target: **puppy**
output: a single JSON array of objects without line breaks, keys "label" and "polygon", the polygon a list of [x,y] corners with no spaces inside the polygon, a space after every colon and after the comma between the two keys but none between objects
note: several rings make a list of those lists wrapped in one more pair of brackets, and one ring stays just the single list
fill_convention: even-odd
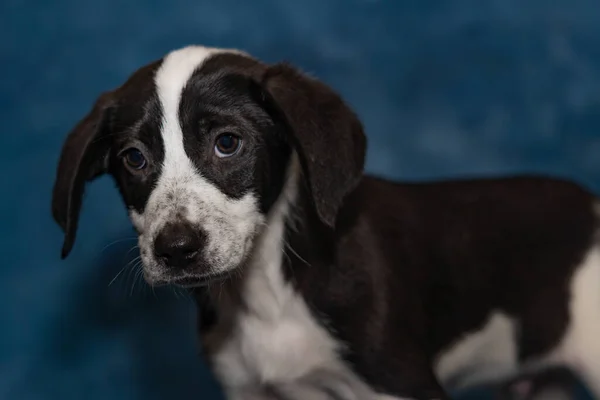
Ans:
[{"label": "puppy", "polygon": [[63,146],[53,193],[53,215],[65,232],[62,256],[66,258],[73,246],[86,182],[106,172],[115,179],[138,235],[144,275],[149,285],[179,285],[190,289],[198,299],[200,340],[210,365],[230,398],[318,398],[349,399],[448,398],[447,390],[505,378],[522,371],[562,364],[572,366],[600,396],[600,245],[597,238],[599,209],[597,198],[575,184],[559,180],[529,176],[422,183],[396,183],[363,174],[366,140],[359,118],[330,87],[286,64],[268,65],[241,51],[192,46],[177,50],[135,72],[122,86],[101,95],[90,112],[76,125]]}]

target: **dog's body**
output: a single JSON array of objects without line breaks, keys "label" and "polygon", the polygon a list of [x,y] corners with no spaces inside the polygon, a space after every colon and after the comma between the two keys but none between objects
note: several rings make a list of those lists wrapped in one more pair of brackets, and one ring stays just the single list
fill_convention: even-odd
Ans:
[{"label": "dog's body", "polygon": [[366,142],[358,119],[328,87],[284,65],[268,66],[240,52],[189,46],[139,70],[120,88],[101,97],[90,114],[73,131],[64,147],[54,192],[54,215],[66,232],[64,256],[73,244],[85,181],[107,171],[115,177],[138,233],[145,277],[152,284],[176,284],[189,287],[199,301],[201,345],[230,399],[321,399],[446,398],[445,389],[508,377],[520,371],[564,363],[577,370],[600,396],[600,242],[597,237],[599,211],[597,198],[572,183],[551,179],[528,177],[419,184],[400,184],[362,175]]}]

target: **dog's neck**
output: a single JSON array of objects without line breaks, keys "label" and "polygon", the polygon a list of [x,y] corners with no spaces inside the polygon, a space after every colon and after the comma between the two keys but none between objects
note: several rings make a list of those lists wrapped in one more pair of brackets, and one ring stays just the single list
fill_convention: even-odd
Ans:
[{"label": "dog's neck", "polygon": [[241,274],[241,287],[239,287],[244,307],[262,318],[278,318],[290,292],[281,285],[285,280],[283,266],[286,262],[287,253],[286,234],[287,227],[293,224],[294,207],[297,199],[300,172],[297,158],[294,154],[291,159],[288,169],[286,182],[280,196],[268,214],[265,224],[255,243],[253,252]]}]

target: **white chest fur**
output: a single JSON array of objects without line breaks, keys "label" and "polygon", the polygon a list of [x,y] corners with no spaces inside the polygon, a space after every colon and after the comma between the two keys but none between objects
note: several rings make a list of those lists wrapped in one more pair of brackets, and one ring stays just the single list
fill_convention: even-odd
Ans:
[{"label": "white chest fur", "polygon": [[283,221],[273,221],[261,241],[261,249],[245,277],[242,296],[247,308],[235,310],[229,319],[228,337],[217,352],[211,356],[217,376],[224,385],[237,387],[267,382],[289,381],[297,379],[313,369],[338,363],[337,351],[338,346],[334,339],[315,321],[302,298],[285,281],[281,271]]}]

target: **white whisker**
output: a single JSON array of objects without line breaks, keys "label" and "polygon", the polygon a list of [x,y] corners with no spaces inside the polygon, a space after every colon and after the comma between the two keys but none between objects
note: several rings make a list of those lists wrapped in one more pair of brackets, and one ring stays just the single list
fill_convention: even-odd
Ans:
[{"label": "white whisker", "polygon": [[129,238],[124,238],[116,240],[110,243],[105,246],[100,250],[100,254],[102,254],[105,250],[114,245],[122,242],[131,240],[135,240],[138,238],[136,237],[127,237]]},{"label": "white whisker", "polygon": [[130,296],[132,296],[137,282],[140,278],[143,272],[142,268],[140,268],[141,264],[141,262],[135,265],[137,266],[133,268],[137,269],[136,270],[134,277],[133,283],[130,292]]},{"label": "white whisker", "polygon": [[122,273],[125,270],[126,266],[124,266],[114,277],[110,282],[108,285],[109,288],[117,279]]},{"label": "white whisker", "polygon": [[[291,251],[296,257],[307,265],[307,266],[312,267],[312,265],[297,253],[291,246],[291,245],[284,240],[285,247]],[[285,255],[285,252],[284,253]]]}]

